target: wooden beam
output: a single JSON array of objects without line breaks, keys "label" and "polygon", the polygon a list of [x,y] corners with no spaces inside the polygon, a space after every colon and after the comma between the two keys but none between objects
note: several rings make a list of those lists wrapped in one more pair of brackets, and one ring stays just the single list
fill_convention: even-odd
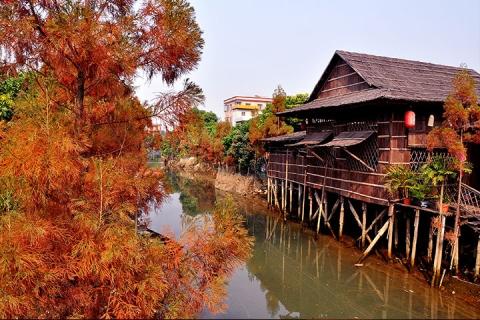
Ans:
[{"label": "wooden beam", "polygon": [[378,241],[386,231],[390,224],[390,220],[387,220],[378,233],[370,244],[364,252],[357,262],[357,263],[361,263],[368,255]]},{"label": "wooden beam", "polygon": [[319,160],[325,163],[325,160],[316,153],[316,152],[309,148],[312,155]]},{"label": "wooden beam", "polygon": [[343,147],[342,149],[348,154],[352,157],[358,161],[368,169],[372,172],[375,172],[375,169],[374,169],[367,164],[361,159],[357,156],[348,150],[347,148]]},{"label": "wooden beam", "polygon": [[328,221],[330,221],[337,209],[340,203],[339,199],[337,199],[333,206],[330,214],[327,220]]},{"label": "wooden beam", "polygon": [[[319,231],[319,225],[320,217],[323,216],[325,221],[325,225],[327,225],[327,226],[332,234],[332,235],[336,240],[336,236],[330,224],[327,220],[325,211],[323,209],[320,209],[320,211],[317,223],[317,234]],[[315,194],[315,198],[320,207],[320,208],[322,207],[321,202],[322,204],[322,199],[319,197],[317,192],[315,190],[314,196]],[[323,200],[324,202],[324,199]]]},{"label": "wooden beam", "polygon": [[420,214],[420,210],[418,209],[415,210],[414,230],[413,241],[412,246],[412,250],[410,260],[410,269],[411,271],[414,267],[415,261],[416,249],[418,237],[419,218]]},{"label": "wooden beam", "polygon": [[289,209],[289,213],[292,214],[293,198],[293,182],[290,182],[290,192]]}]

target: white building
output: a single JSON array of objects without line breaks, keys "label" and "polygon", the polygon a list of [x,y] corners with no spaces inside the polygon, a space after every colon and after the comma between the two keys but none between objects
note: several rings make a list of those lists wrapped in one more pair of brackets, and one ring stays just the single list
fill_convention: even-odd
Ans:
[{"label": "white building", "polygon": [[249,120],[257,115],[266,108],[267,104],[273,101],[271,98],[267,98],[258,96],[248,97],[250,96],[235,96],[224,100],[224,106],[225,120],[229,122],[234,126],[238,123]]}]

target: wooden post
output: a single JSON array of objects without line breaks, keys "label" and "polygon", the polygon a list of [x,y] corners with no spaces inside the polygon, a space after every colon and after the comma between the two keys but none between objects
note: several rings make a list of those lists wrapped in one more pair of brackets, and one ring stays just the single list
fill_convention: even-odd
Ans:
[{"label": "wooden post", "polygon": [[304,221],[305,211],[306,194],[306,186],[304,183],[303,190],[302,209],[302,214],[301,219],[302,223]]},{"label": "wooden post", "polygon": [[440,275],[441,270],[441,266],[443,251],[444,230],[445,228],[445,217],[443,213],[443,204],[444,186],[444,182],[442,182],[440,193],[439,213],[440,217],[440,228],[437,232],[437,237],[435,254],[433,266],[433,273],[431,282],[431,286],[436,286],[438,281],[437,281]]},{"label": "wooden post", "polygon": [[411,249],[410,244],[410,219],[408,216],[406,219],[406,234],[405,238],[406,254],[406,258],[410,257],[410,253]]},{"label": "wooden post", "polygon": [[413,270],[415,262],[416,249],[418,237],[419,218],[420,214],[420,210],[416,208],[415,213],[414,228],[414,232],[413,239],[411,256],[410,261],[410,270]]},{"label": "wooden post", "polygon": [[298,189],[297,190],[297,195],[298,199],[297,204],[297,216],[299,217],[301,216],[301,212],[302,196],[302,189],[300,184],[297,184]]},{"label": "wooden post", "polygon": [[290,182],[290,191],[289,189],[290,193],[289,206],[289,212],[291,215],[292,211],[293,195],[293,182]]},{"label": "wooden post", "polygon": [[361,263],[367,256],[372,249],[381,237],[385,232],[386,231],[388,226],[389,226],[390,220],[387,220],[368,247],[362,255],[357,262],[357,263]]},{"label": "wooden post", "polygon": [[435,286],[438,284],[438,280],[441,272],[441,267],[443,251],[443,244],[445,225],[445,217],[441,212],[440,221],[440,228],[437,232],[437,238],[435,254],[434,260],[433,273],[432,279],[431,286]]},{"label": "wooden post", "polygon": [[366,226],[367,208],[367,204],[364,202],[362,202],[362,228],[361,245],[362,250],[365,246],[366,234]]},{"label": "wooden post", "polygon": [[271,178],[267,177],[267,202],[269,208],[270,206],[270,179]]},{"label": "wooden post", "polygon": [[394,204],[390,204],[389,207],[388,215],[389,219],[388,236],[388,259],[391,260],[392,258],[392,252],[393,234],[394,214]]},{"label": "wooden post", "polygon": [[477,279],[479,277],[480,273],[480,235],[477,243],[476,256],[476,260],[474,274],[475,279]]},{"label": "wooden post", "polygon": [[309,220],[310,222],[313,212],[313,198],[311,188],[309,191]]},{"label": "wooden post", "polygon": [[432,259],[433,243],[433,218],[431,218],[429,233],[429,237],[427,253],[427,259],[429,263],[432,263]]},{"label": "wooden post", "polygon": [[343,196],[340,196],[340,206],[339,223],[339,238],[341,238],[343,237],[343,233],[344,215],[344,200]]}]

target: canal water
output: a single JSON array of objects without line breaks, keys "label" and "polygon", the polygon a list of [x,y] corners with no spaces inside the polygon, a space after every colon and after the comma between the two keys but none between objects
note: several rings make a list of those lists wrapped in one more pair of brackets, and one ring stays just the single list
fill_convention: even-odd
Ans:
[{"label": "canal water", "polygon": [[[326,235],[316,238],[311,233],[302,231],[297,224],[285,222],[273,215],[262,205],[255,204],[252,200],[242,198],[236,203],[240,212],[245,215],[247,228],[255,240],[251,258],[243,265],[236,270],[227,284],[228,291],[226,299],[227,309],[224,313],[214,314],[205,311],[197,316],[201,318],[383,318],[387,319],[436,318],[480,318],[480,311],[454,295],[430,288],[426,282],[375,259],[367,259],[364,266],[359,268],[354,266],[359,254],[355,249],[349,248]],[[225,196],[211,185],[171,176],[171,184],[172,192],[160,208],[151,209],[149,216],[150,228],[158,232],[167,232],[179,236],[184,228],[195,216],[210,213],[216,200]]]}]

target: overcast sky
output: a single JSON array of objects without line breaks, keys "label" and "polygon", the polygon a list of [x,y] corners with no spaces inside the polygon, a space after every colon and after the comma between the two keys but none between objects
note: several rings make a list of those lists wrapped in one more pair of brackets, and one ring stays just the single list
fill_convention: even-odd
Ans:
[{"label": "overcast sky", "polygon": [[[384,1],[263,0],[190,0],[197,13],[197,20],[204,32],[205,46],[202,60],[197,69],[187,76],[202,87],[206,96],[205,109],[213,111],[223,118],[223,100],[234,95],[260,95],[270,97],[278,84],[282,85],[288,95],[304,92],[310,93],[336,49],[457,66],[465,62],[468,67],[480,72],[480,0]],[[167,89],[158,77],[149,83],[139,78],[137,82],[137,93],[142,101],[154,98],[156,93]]]}]

